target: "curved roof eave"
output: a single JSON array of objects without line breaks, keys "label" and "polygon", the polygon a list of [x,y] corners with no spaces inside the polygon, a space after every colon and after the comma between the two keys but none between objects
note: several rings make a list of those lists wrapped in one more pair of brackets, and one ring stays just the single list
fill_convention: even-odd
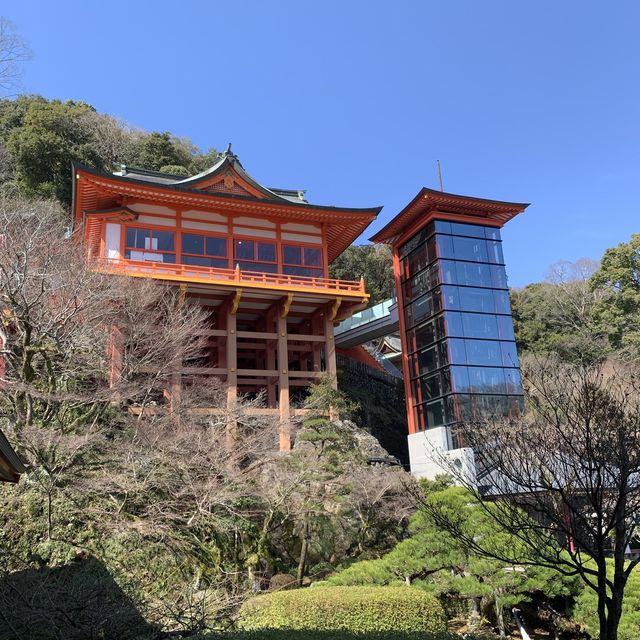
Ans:
[{"label": "curved roof eave", "polygon": [[321,205],[298,202],[278,197],[276,201],[263,199],[253,196],[246,196],[241,194],[221,192],[209,192],[185,186],[181,183],[165,184],[149,182],[130,177],[104,173],[87,166],[73,163],[74,195],[75,193],[76,171],[81,171],[101,178],[119,182],[141,185],[153,189],[175,191],[207,197],[228,199],[259,203],[266,205],[283,205],[303,210],[323,210],[356,214],[377,216],[383,207],[357,208],[340,207],[328,205]]}]

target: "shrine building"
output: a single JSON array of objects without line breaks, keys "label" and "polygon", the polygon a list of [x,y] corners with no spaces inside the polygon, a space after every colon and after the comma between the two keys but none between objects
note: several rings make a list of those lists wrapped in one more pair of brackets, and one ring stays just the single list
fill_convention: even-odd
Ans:
[{"label": "shrine building", "polygon": [[191,178],[125,167],[114,175],[75,165],[73,176],[73,203],[74,229],[81,234],[87,258],[102,269],[139,278],[150,278],[179,290],[182,301],[205,306],[208,314],[206,363],[183,363],[165,394],[170,403],[178,398],[183,385],[196,383],[205,376],[216,376],[228,385],[228,404],[233,405],[239,393],[251,393],[266,389],[267,407],[259,412],[279,418],[281,450],[291,447],[290,419],[297,411],[291,407],[290,394],[295,388],[306,387],[327,373],[335,382],[336,356],[333,332],[334,325],[367,305],[369,299],[363,280],[349,281],[329,278],[328,265],[359,236],[380,211],[381,207],[357,209],[309,204],[303,191],[267,188],[249,176],[229,146],[213,167]]}]

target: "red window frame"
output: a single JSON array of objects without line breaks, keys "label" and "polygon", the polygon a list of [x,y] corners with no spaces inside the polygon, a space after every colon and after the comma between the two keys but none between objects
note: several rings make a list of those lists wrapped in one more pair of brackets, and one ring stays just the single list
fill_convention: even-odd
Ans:
[{"label": "red window frame", "polygon": [[[143,259],[138,261],[159,262],[170,264],[176,264],[178,257],[178,250],[177,238],[178,234],[174,228],[168,229],[161,227],[138,225],[124,225],[122,245],[123,249],[122,254],[126,259],[139,260],[135,258],[127,257],[127,252],[135,251],[143,253],[167,255],[173,256],[173,262],[169,261],[147,260]],[[134,247],[128,244],[128,236],[130,230],[135,231],[145,231],[149,233],[149,238],[153,241],[154,234],[159,232],[173,234],[173,250]]]},{"label": "red window frame", "polygon": [[[204,232],[200,230],[188,230],[182,229],[180,233],[180,252],[179,259],[181,264],[188,264],[188,266],[207,266],[205,265],[193,265],[183,262],[183,256],[192,256],[196,258],[202,258],[223,261],[225,262],[224,266],[215,266],[214,268],[229,268],[229,238],[225,235]],[[186,235],[203,237],[205,242],[205,253],[203,254],[196,253],[189,251],[183,251],[184,244],[183,240]],[[206,253],[206,238],[217,238],[225,241],[225,256],[214,256]]]},{"label": "red window frame", "polygon": [[[273,271],[267,271],[270,273],[278,273],[278,267],[277,257],[278,253],[278,242],[274,239],[265,239],[253,237],[238,236],[234,236],[232,244],[233,252],[233,265],[240,264],[241,269],[260,272],[265,270],[260,268],[260,266],[268,265],[276,267]],[[237,257],[236,252],[236,242],[249,242],[253,243],[253,258],[245,258]],[[268,245],[273,247],[273,260],[269,260],[259,259],[259,251],[258,244]],[[250,268],[244,267],[248,264]]]},{"label": "red window frame", "polygon": [[[307,277],[323,277],[325,272],[324,269],[324,259],[322,246],[306,244],[282,243],[281,247],[282,263],[282,270],[284,275],[303,275]],[[285,249],[300,249],[300,264],[285,262]],[[319,265],[308,265],[305,261],[305,250],[312,249],[318,252],[320,260]],[[286,273],[286,269],[300,269],[307,272],[303,274]]]}]

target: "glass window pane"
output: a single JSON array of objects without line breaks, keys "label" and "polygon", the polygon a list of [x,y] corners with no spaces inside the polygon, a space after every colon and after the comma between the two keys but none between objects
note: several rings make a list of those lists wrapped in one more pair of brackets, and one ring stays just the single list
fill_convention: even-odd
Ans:
[{"label": "glass window pane", "polygon": [[283,261],[285,264],[296,265],[302,265],[302,253],[300,247],[284,245],[283,248]]},{"label": "glass window pane", "polygon": [[454,259],[455,257],[453,245],[453,238],[450,236],[441,235],[437,235],[436,240],[437,256],[441,258],[445,258]]},{"label": "glass window pane", "polygon": [[462,313],[462,320],[465,337],[470,338],[499,339],[496,316],[491,315],[467,313]]},{"label": "glass window pane", "polygon": [[441,283],[446,284],[458,284],[456,272],[456,262],[448,260],[439,260],[440,274],[440,279]]},{"label": "glass window pane", "polygon": [[419,375],[432,371],[438,368],[439,364],[438,359],[437,348],[434,346],[417,353],[417,369],[416,374]]},{"label": "glass window pane", "polygon": [[227,268],[228,264],[227,259],[202,256],[187,255],[183,254],[181,260],[182,264],[193,265],[216,268]]},{"label": "glass window pane", "polygon": [[304,248],[304,264],[307,266],[315,266],[317,267],[322,266],[322,254],[320,249],[312,248]]},{"label": "glass window pane", "polygon": [[518,367],[519,362],[518,361],[517,352],[515,343],[511,342],[501,342],[502,360],[502,365],[506,367]]},{"label": "glass window pane", "polygon": [[152,248],[164,251],[174,251],[175,247],[174,234],[173,232],[164,231],[160,231],[154,230],[152,233],[152,238],[157,241],[157,245]]},{"label": "glass window pane", "polygon": [[444,316],[446,328],[447,336],[454,337],[464,337],[464,332],[462,323],[461,314],[457,312],[446,312]]},{"label": "glass window pane", "polygon": [[454,339],[448,339],[446,342],[448,346],[448,352],[449,362],[452,364],[460,364],[462,365],[467,364],[467,360],[465,340],[456,338]]},{"label": "glass window pane", "polygon": [[440,400],[426,404],[426,426],[429,428],[443,425],[445,420],[444,407],[442,400]]},{"label": "glass window pane", "polygon": [[428,226],[433,226],[433,230],[438,233],[452,234],[451,227],[451,223],[446,221],[437,220],[432,223]]},{"label": "glass window pane", "polygon": [[506,385],[506,392],[510,394],[522,394],[523,391],[520,373],[519,369],[504,369]]},{"label": "glass window pane", "polygon": [[453,390],[457,393],[468,393],[470,384],[469,381],[469,377],[467,367],[461,366],[452,366],[450,370],[451,372],[451,379]]},{"label": "glass window pane", "polygon": [[259,242],[257,245],[257,257],[258,261],[271,262],[276,262],[276,249],[275,244]]},{"label": "glass window pane", "polygon": [[227,241],[225,238],[215,237],[206,237],[206,254],[210,256],[227,257]]},{"label": "glass window pane", "polygon": [[250,260],[254,260],[254,242],[250,240],[235,240],[234,247],[234,257],[238,259]]},{"label": "glass window pane", "polygon": [[510,314],[511,312],[509,295],[508,291],[493,291],[493,296],[495,301],[495,305],[496,313],[505,314]]},{"label": "glass window pane", "polygon": [[485,227],[485,236],[487,239],[494,240],[501,240],[500,232],[499,228]]},{"label": "glass window pane", "polygon": [[461,223],[457,223],[451,222],[451,232],[453,235],[468,236],[481,238],[485,238],[485,227],[483,226],[473,225]]},{"label": "glass window pane", "polygon": [[415,340],[417,345],[422,346],[426,346],[431,344],[436,341],[435,326],[433,322],[430,322],[421,326],[415,330]]},{"label": "glass window pane", "polygon": [[191,234],[182,234],[182,251],[186,253],[199,254],[201,255],[205,253],[204,249],[205,245],[205,240],[204,236],[195,235]]},{"label": "glass window pane", "polygon": [[459,288],[454,286],[442,286],[439,290],[435,290],[439,293],[438,298],[442,300],[442,304],[443,308],[451,310],[452,309],[460,309]]},{"label": "glass window pane", "polygon": [[488,258],[488,262],[499,264],[504,264],[504,260],[502,252],[501,242],[495,241],[486,241],[487,247]]},{"label": "glass window pane", "polygon": [[467,311],[472,311],[486,313],[495,313],[494,292],[489,289],[479,289],[477,288],[459,287],[460,305],[458,308]]},{"label": "glass window pane", "polygon": [[467,363],[470,365],[501,366],[503,362],[500,346],[500,342],[485,340],[465,340]]},{"label": "glass window pane", "polygon": [[454,251],[456,259],[480,262],[488,262],[486,241],[482,239],[467,238],[455,236],[453,238]]},{"label": "glass window pane", "polygon": [[432,315],[432,303],[431,294],[427,294],[420,298],[419,298],[408,307],[407,308],[407,321],[409,326],[412,326],[418,323],[422,319]]},{"label": "glass window pane", "polygon": [[127,229],[126,244],[127,247],[138,248],[145,249],[143,248],[148,248],[146,241],[149,237],[149,230],[132,228]]},{"label": "glass window pane", "polygon": [[508,287],[507,283],[507,279],[506,272],[504,266],[496,265],[490,265],[492,286],[495,288],[500,288],[505,289]]},{"label": "glass window pane", "polygon": [[468,373],[469,375],[470,389],[472,393],[497,394],[506,394],[506,388],[504,370],[501,368],[477,367],[469,367]]},{"label": "glass window pane", "polygon": [[292,266],[284,265],[282,269],[283,274],[288,275],[311,277],[322,277],[323,273],[322,269],[311,268],[307,267],[299,266]]},{"label": "glass window pane", "polygon": [[174,264],[176,263],[176,255],[172,253],[165,253],[161,254],[155,254],[161,256],[157,258],[157,261]]},{"label": "glass window pane", "polygon": [[513,321],[511,316],[496,316],[498,327],[499,338],[503,340],[515,340],[514,330],[513,325]]},{"label": "glass window pane", "polygon": [[491,275],[490,266],[486,264],[471,263],[465,262],[459,262],[456,264],[457,272],[457,283],[463,285],[472,286],[489,287],[493,286]]}]

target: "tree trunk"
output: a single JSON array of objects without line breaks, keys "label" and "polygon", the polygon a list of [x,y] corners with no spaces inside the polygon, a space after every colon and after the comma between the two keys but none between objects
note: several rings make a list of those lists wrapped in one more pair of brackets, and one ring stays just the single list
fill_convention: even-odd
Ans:
[{"label": "tree trunk", "polygon": [[495,609],[496,613],[497,624],[499,632],[500,638],[505,638],[506,636],[505,628],[504,624],[503,607],[499,600],[497,596],[494,596]]},{"label": "tree trunk", "polygon": [[306,566],[307,557],[310,538],[310,516],[309,511],[305,511],[301,542],[301,550],[297,573],[297,582],[299,587],[302,587]]}]

